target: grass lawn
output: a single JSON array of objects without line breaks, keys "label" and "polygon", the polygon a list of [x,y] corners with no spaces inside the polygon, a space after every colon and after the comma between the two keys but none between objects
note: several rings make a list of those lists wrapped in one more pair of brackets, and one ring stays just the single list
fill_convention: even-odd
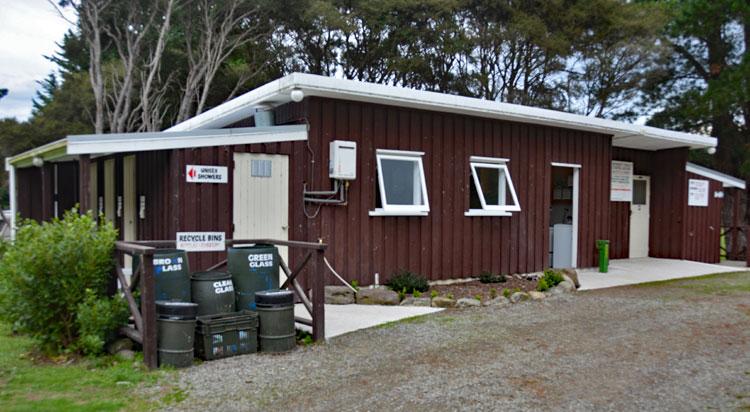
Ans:
[{"label": "grass lawn", "polygon": [[[0,411],[94,411],[145,410],[154,409],[159,402],[140,399],[131,395],[138,385],[153,385],[173,372],[159,371],[149,372],[144,369],[141,361],[121,361],[108,356],[94,360],[81,360],[57,364],[51,361],[42,362],[31,359],[32,341],[25,337],[11,336],[8,325],[0,324]],[[176,392],[169,392],[170,387],[166,386],[168,392],[163,396],[162,403],[180,399],[180,394]]]}]

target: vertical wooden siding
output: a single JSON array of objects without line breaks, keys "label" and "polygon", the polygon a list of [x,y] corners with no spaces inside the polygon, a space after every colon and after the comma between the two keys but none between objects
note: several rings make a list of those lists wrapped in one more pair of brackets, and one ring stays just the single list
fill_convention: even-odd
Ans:
[{"label": "vertical wooden siding", "polygon": [[684,222],[687,205],[687,190],[685,166],[689,152],[687,148],[654,151],[653,164],[653,172],[651,178],[651,199],[652,203],[649,230],[649,256],[660,258],[684,259]]},{"label": "vertical wooden siding", "polygon": [[[310,99],[307,117],[310,125],[310,147],[315,156],[314,187],[319,190],[331,188],[326,170],[329,142],[334,139],[353,140],[358,143],[358,163],[357,178],[349,187],[349,204],[345,207],[323,207],[320,218],[306,222],[311,236],[317,234],[331,246],[327,254],[333,266],[349,279],[356,279],[362,284],[373,283],[373,273],[380,273],[382,282],[397,270],[409,270],[425,274],[433,280],[472,276],[484,270],[511,273],[541,270],[547,265],[549,213],[550,161],[582,164],[581,185],[579,243],[579,266],[595,265],[595,239],[605,238],[609,230],[609,178],[611,150],[609,136],[568,130],[369,104],[325,99]],[[431,212],[425,217],[369,217],[367,213],[375,207],[376,185],[375,149],[422,150]],[[510,217],[464,217],[469,205],[469,159],[471,155],[510,158],[510,170],[523,211]],[[301,185],[299,181],[291,185],[293,191]]]},{"label": "vertical wooden siding", "polygon": [[[684,229],[684,259],[717,264],[720,260],[720,247],[721,215],[722,199],[714,197],[714,193],[724,190],[720,182],[687,172],[687,179],[709,180],[709,203],[708,207],[687,206]],[[685,188],[689,184],[685,181]]]},{"label": "vertical wooden siding", "polygon": [[[651,192],[649,256],[665,258],[684,259],[712,263],[719,262],[720,220],[721,200],[713,197],[713,192],[722,190],[720,182],[710,180],[710,191],[709,208],[687,206],[687,182],[689,178],[706,179],[699,176],[687,173],[685,169],[688,153],[686,148],[650,152],[626,149],[613,148],[613,159],[634,162],[634,174],[651,176]],[[611,257],[616,258],[628,258],[630,203],[624,202],[612,202],[610,207],[611,215]]]},{"label": "vertical wooden siding", "polygon": [[[610,257],[614,259],[625,258],[629,258],[630,209],[631,202],[610,202]],[[634,165],[634,174],[650,176],[654,173],[653,160],[654,152],[613,147],[612,152],[612,159],[616,160],[632,162]],[[653,200],[654,190],[653,181],[652,179],[651,195]],[[653,210],[653,202],[651,201],[651,205]]]}]

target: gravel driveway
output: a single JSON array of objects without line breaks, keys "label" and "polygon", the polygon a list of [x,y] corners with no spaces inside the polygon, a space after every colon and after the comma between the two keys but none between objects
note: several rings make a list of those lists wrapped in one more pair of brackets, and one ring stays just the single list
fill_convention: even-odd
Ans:
[{"label": "gravel driveway", "polygon": [[188,398],[170,407],[176,410],[218,411],[239,410],[588,410],[730,410],[750,408],[750,272],[666,283],[586,292],[501,308],[458,309],[339,337],[324,345],[314,345],[283,355],[251,355],[210,362],[180,372],[177,385],[184,390]]}]

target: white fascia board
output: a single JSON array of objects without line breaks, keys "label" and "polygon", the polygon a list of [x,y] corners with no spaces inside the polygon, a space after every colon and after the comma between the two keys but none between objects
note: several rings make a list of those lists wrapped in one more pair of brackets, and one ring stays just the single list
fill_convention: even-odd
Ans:
[{"label": "white fascia board", "polygon": [[67,144],[67,139],[60,139],[28,150],[10,157],[6,159],[6,171],[8,163],[10,165],[25,167],[29,163],[33,157],[39,157],[46,161],[55,160],[65,155],[64,149]]},{"label": "white fascia board", "polygon": [[690,173],[696,174],[722,183],[724,187],[729,187],[738,188],[744,190],[746,189],[746,184],[743,180],[711,169],[688,162],[685,170]]},{"label": "white fascia board", "polygon": [[[255,107],[282,104],[291,101],[290,92],[295,89],[301,90],[306,97],[313,96],[355,101],[474,116],[600,133],[613,136],[613,145],[618,146],[617,139],[636,136],[646,138],[657,145],[643,145],[644,150],[654,150],[673,147],[707,148],[716,146],[716,139],[712,137],[666,130],[645,126],[551,110],[447,94],[310,74],[293,73],[244,94],[167,130],[172,131],[223,127],[249,117]],[[639,148],[640,145],[631,143],[630,148]]]},{"label": "white fascia board", "polygon": [[237,145],[307,140],[307,125],[292,125],[286,126],[259,127],[226,129],[212,129],[191,131],[175,132],[131,133],[68,136],[68,154],[89,154],[135,152],[230,145]]}]

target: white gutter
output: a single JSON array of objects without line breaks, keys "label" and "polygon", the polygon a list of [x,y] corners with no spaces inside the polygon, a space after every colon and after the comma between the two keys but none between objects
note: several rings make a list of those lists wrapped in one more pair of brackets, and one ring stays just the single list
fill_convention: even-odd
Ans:
[{"label": "white gutter", "polygon": [[693,163],[687,162],[685,170],[688,172],[714,180],[722,183],[724,188],[736,188],[744,190],[746,189],[746,184],[744,180],[716,171]]},{"label": "white gutter", "polygon": [[71,155],[134,152],[217,146],[266,143],[307,140],[307,125],[291,125],[287,126],[258,127],[225,129],[212,129],[189,131],[174,131],[139,133],[101,134],[68,136],[67,153]]},{"label": "white gutter", "polygon": [[11,213],[10,220],[10,228],[11,240],[15,240],[16,230],[17,201],[16,196],[16,169],[11,163],[9,158],[6,157],[5,168],[8,173],[9,194],[10,208]]},{"label": "white gutter", "polygon": [[688,146],[692,148],[707,148],[716,146],[717,142],[713,137],[672,131],[611,120],[519,105],[372,83],[307,74],[293,73],[253,90],[173,127],[167,131],[189,130],[224,127],[248,117],[252,114],[252,109],[258,106],[277,105],[291,101],[291,90],[300,90],[306,95],[356,101],[467,115],[587,131],[611,135],[615,138],[638,137],[675,143],[679,146]]}]

